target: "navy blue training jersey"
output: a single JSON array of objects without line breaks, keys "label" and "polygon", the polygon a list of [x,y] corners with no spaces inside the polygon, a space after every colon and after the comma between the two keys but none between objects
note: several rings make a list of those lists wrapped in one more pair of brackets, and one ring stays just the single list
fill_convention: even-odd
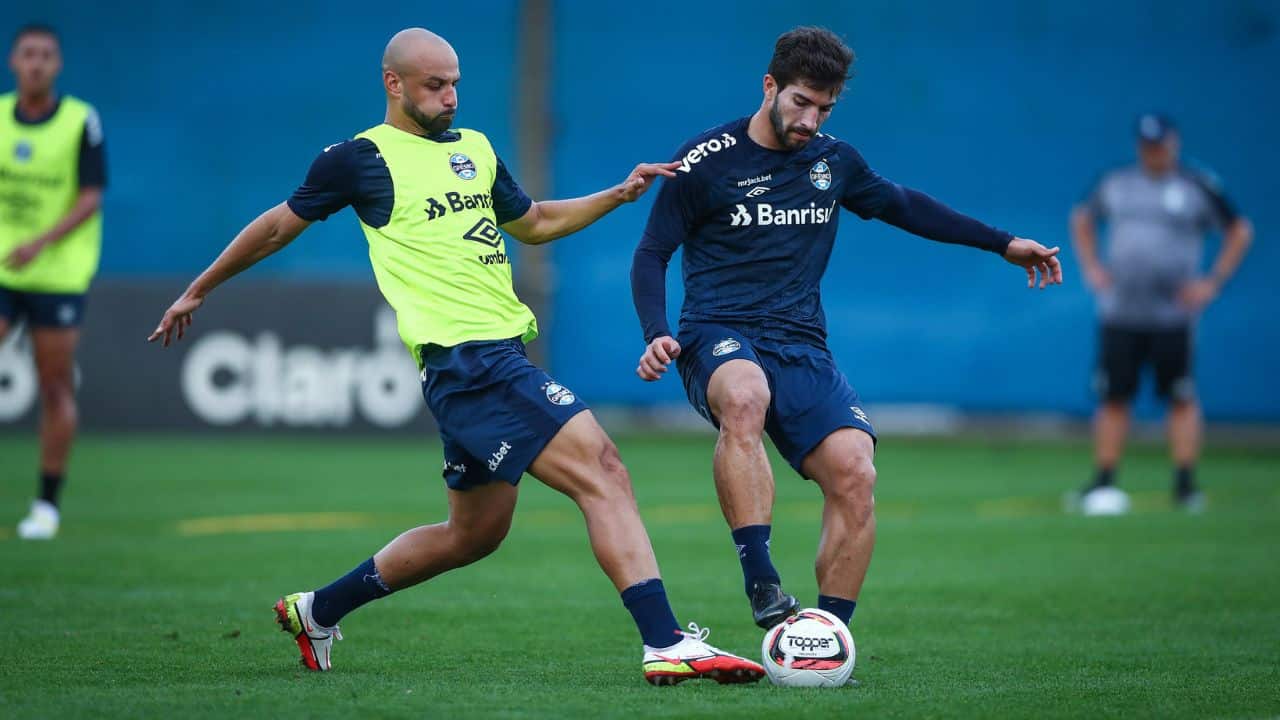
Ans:
[{"label": "navy blue training jersey", "polygon": [[873,172],[852,145],[820,133],[798,151],[769,150],[753,142],[747,134],[750,117],[708,130],[686,144],[677,155],[676,177],[663,182],[632,265],[633,296],[647,342],[670,333],[666,322],[665,271],[675,249],[684,243],[683,270],[686,295],[680,323],[703,322],[726,323],[749,335],[825,343],[826,329],[818,286],[828,264],[842,207],[865,219],[876,218],[923,238],[1005,254],[1015,236],[955,211],[922,192],[893,183]]},{"label": "navy blue training jersey", "polygon": [[[675,159],[682,164],[660,189],[637,254],[637,266],[643,253],[656,257],[664,267],[680,243],[684,245],[683,272],[686,294],[680,322],[730,322],[766,335],[824,340],[826,333],[819,284],[830,259],[842,206],[865,219],[876,217],[891,200],[898,186],[876,174],[850,144],[820,133],[798,151],[773,151],[757,144],[747,135],[748,117],[703,132],[683,146]],[[646,341],[665,332],[666,318],[642,317]]]}]

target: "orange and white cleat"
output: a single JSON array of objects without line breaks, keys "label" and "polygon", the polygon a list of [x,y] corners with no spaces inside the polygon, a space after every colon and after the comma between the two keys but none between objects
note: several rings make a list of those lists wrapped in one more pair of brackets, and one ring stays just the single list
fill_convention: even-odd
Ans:
[{"label": "orange and white cleat", "polygon": [[334,639],[341,640],[342,636],[338,626],[328,627],[318,626],[311,615],[311,606],[314,599],[314,592],[290,594],[278,600],[275,606],[276,619],[282,630],[293,636],[301,653],[301,661],[304,666],[313,671],[327,671],[331,669],[330,650]]},{"label": "orange and white cleat", "polygon": [[695,623],[689,623],[689,632],[681,632],[684,636],[682,640],[669,648],[657,649],[646,646],[643,661],[643,670],[646,681],[655,685],[672,685],[691,679],[712,679],[722,684],[758,682],[766,673],[760,664],[718,649],[704,642],[710,632],[709,628],[701,628]]}]

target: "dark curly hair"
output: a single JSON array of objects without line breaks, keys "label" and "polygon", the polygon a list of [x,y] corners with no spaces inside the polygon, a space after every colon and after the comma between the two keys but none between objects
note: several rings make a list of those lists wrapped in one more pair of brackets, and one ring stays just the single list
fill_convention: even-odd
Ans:
[{"label": "dark curly hair", "polygon": [[855,52],[846,45],[842,39],[830,30],[821,27],[803,26],[792,29],[778,37],[767,72],[775,79],[780,90],[790,84],[799,82],[819,90],[840,89],[850,77],[850,69],[855,59]]}]

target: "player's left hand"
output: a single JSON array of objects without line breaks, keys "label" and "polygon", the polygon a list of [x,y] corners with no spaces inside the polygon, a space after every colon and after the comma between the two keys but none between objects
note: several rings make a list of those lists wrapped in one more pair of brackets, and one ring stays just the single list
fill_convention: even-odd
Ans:
[{"label": "player's left hand", "polygon": [[186,328],[192,324],[192,314],[203,302],[204,298],[185,294],[176,300],[164,314],[158,326],[148,338],[147,342],[153,342],[161,338],[163,347],[169,347],[176,333],[176,339],[180,340],[184,337]]},{"label": "player's left hand", "polygon": [[675,177],[674,169],[681,164],[677,162],[670,162],[666,163],[643,163],[638,165],[619,186],[621,197],[624,202],[633,202],[646,192],[657,176]]},{"label": "player's left hand", "polygon": [[1014,238],[1003,255],[1006,260],[1025,269],[1028,277],[1028,288],[1037,287],[1037,272],[1039,273],[1038,286],[1042,289],[1049,285],[1062,284],[1062,274],[1061,263],[1057,256],[1060,251],[1060,247],[1047,248],[1034,240]]},{"label": "player's left hand", "polygon": [[1182,286],[1179,291],[1179,300],[1186,307],[1195,312],[1199,312],[1212,302],[1217,296],[1219,288],[1216,282],[1209,278],[1200,278]]},{"label": "player's left hand", "polygon": [[5,266],[11,270],[20,270],[34,260],[40,253],[44,249],[45,245],[42,241],[38,240],[23,244],[14,249],[5,259]]}]

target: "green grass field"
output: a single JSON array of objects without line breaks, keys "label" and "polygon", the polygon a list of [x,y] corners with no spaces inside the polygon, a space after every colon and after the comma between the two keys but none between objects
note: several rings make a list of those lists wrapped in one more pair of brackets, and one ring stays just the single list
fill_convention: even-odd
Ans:
[{"label": "green grass field", "polygon": [[[61,537],[53,543],[22,543],[12,535],[32,491],[33,438],[0,436],[0,509],[0,717],[556,717],[1029,717],[1272,717],[1280,708],[1280,452],[1236,450],[1211,451],[1202,465],[1211,507],[1200,517],[1169,510],[1167,463],[1156,448],[1135,448],[1120,477],[1136,501],[1133,515],[1093,520],[1061,513],[1061,497],[1088,475],[1088,450],[1081,445],[887,440],[878,457],[879,546],[852,628],[858,646],[857,687],[825,691],[691,683],[653,689],[639,675],[639,640],[616,594],[592,561],[581,518],[569,501],[526,478],[514,528],[502,550],[484,561],[368,606],[345,620],[332,674],[308,674],[298,664],[295,646],[273,623],[271,605],[279,594],[320,586],[364,559],[402,529],[444,517],[439,446],[401,440],[88,437],[77,447]],[[678,616],[713,628],[711,643],[758,657],[761,634],[751,623],[735,554],[717,507],[710,479],[710,438],[620,438]],[[779,486],[773,549],[788,588],[808,605],[816,601],[812,562],[818,534],[819,492],[777,463]]]}]

